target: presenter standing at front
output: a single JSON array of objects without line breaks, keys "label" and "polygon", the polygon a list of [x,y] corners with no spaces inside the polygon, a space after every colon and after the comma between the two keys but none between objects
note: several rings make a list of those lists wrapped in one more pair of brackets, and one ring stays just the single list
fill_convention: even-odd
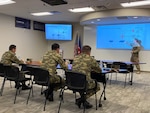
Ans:
[{"label": "presenter standing at front", "polygon": [[135,38],[134,41],[134,42],[135,43],[131,44],[132,48],[132,52],[130,53],[132,53],[130,61],[136,63],[138,63],[136,64],[135,63],[137,70],[137,72],[135,73],[140,74],[140,69],[139,61],[139,53],[141,49],[141,41]]}]

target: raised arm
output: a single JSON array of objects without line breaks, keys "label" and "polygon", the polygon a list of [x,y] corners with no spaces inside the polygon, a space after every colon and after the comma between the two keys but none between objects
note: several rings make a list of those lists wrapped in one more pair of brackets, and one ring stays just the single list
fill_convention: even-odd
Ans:
[{"label": "raised arm", "polygon": [[139,47],[134,47],[132,51],[134,53],[136,53],[140,51],[142,49]]}]

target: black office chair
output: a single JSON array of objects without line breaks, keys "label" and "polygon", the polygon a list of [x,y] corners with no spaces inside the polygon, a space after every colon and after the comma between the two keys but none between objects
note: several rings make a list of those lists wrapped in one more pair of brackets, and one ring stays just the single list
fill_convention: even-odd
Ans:
[{"label": "black office chair", "polygon": [[[111,70],[112,64],[113,63],[105,62],[106,61],[101,61],[102,64],[101,65],[102,69],[106,71],[107,71]],[[106,77],[107,80],[111,79],[110,78],[111,73],[108,73]],[[116,77],[116,79],[117,79],[117,78]]]},{"label": "black office chair", "polygon": [[[84,75],[84,74],[72,71],[67,71],[65,72],[66,76],[66,83],[67,89],[72,90],[74,92],[80,92],[80,94],[84,94],[80,96],[83,97],[83,104],[84,104],[86,100],[85,95],[86,97],[87,92],[93,91],[94,89],[95,93],[96,108],[97,111],[97,100],[96,91],[97,85],[95,86],[96,87],[90,90],[87,89],[86,84],[87,86],[86,75]],[[63,100],[63,96],[65,88],[65,86],[62,90],[61,88],[61,97],[59,106],[58,113],[60,112],[61,103]],[[84,113],[85,111],[85,105],[83,111]],[[97,84],[97,83],[95,80],[96,84]]]},{"label": "black office chair", "polygon": [[[33,93],[33,85],[35,84],[43,86],[46,86],[48,89],[49,91],[50,80],[50,76],[48,70],[46,70],[42,68],[35,66],[32,66],[28,67],[28,70],[32,72],[30,73],[32,73],[34,77],[31,85],[31,90],[30,88],[29,94],[27,100],[27,105],[29,100],[31,92],[32,91]],[[48,92],[47,90],[46,95],[44,105],[44,109],[43,109],[45,112],[46,103],[47,99],[46,98],[48,96]]]},{"label": "black office chair", "polygon": [[24,82],[30,80],[23,77],[20,75],[22,72],[20,72],[18,67],[10,65],[4,65],[5,74],[3,82],[2,89],[4,89],[5,81],[7,80],[17,82],[15,83],[19,85],[16,85],[16,91],[15,96],[14,103],[15,105],[17,95],[20,87],[19,86],[20,82]]},{"label": "black office chair", "polygon": [[27,72],[26,73],[26,74],[31,75],[30,71],[27,70],[28,64],[19,64],[21,67],[21,71]]},{"label": "black office chair", "polygon": [[4,67],[2,63],[0,63],[0,77],[4,77]]},{"label": "black office chair", "polygon": [[101,82],[103,85],[103,90],[100,96],[99,101],[99,107],[102,107],[102,102],[101,104],[102,95],[104,98],[104,100],[106,100],[106,96],[105,92],[107,81],[106,77],[106,73],[97,73],[92,71],[91,74],[91,78],[97,80],[97,82]]},{"label": "black office chair", "polygon": [[21,67],[21,72],[27,74],[25,75],[29,75],[30,76],[25,78],[29,80],[30,80],[28,84],[29,85],[31,85],[32,78],[32,74],[33,75],[31,70],[28,70],[31,68],[27,68],[31,66],[32,65],[26,64],[19,64]]},{"label": "black office chair", "polygon": [[[126,86],[126,82],[127,74],[131,75],[130,74],[130,71],[128,69],[128,65],[126,63],[122,62],[113,62],[112,67],[112,69],[116,74],[117,77],[117,73],[125,74],[125,79],[124,88]],[[112,73],[111,76],[110,83],[112,78]]]},{"label": "black office chair", "polygon": [[[35,74],[34,69],[35,68],[40,68],[40,67],[36,65],[24,64],[22,66],[22,71],[28,72],[26,73],[31,76],[30,77],[30,78],[34,77],[32,80],[32,83],[34,81],[35,77],[34,76],[34,72]],[[41,88],[41,96],[43,93],[43,85]],[[32,97],[33,95],[33,91],[32,92]],[[33,88],[31,89],[33,90]]]},{"label": "black office chair", "polygon": [[[0,77],[4,77],[5,76],[4,67],[2,63],[0,63]],[[0,92],[1,97],[2,95],[3,89],[2,85],[3,87],[3,82],[2,84]]]}]

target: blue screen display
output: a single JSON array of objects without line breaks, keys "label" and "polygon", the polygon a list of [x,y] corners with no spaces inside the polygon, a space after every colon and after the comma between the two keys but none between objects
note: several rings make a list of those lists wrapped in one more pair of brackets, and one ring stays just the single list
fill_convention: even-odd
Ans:
[{"label": "blue screen display", "polygon": [[72,40],[72,25],[64,24],[45,24],[45,31],[46,39],[51,40]]},{"label": "blue screen display", "polygon": [[135,38],[139,40],[141,45],[142,49],[146,50],[150,50],[150,34],[149,29],[150,31],[150,23],[144,23],[140,24],[125,24],[113,25],[97,26],[97,33],[96,46],[97,48],[110,49],[131,49],[132,47],[131,45],[135,42],[133,42]]}]

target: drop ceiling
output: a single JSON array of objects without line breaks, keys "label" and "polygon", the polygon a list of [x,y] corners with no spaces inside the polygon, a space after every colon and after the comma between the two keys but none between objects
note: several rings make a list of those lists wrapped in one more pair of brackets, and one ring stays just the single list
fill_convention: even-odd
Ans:
[{"label": "drop ceiling", "polygon": [[[16,3],[2,6],[0,6],[0,13],[8,15],[15,16],[37,21],[46,23],[55,22],[76,22],[80,22],[80,18],[89,13],[73,13],[68,11],[68,9],[73,8],[85,7],[90,6],[95,8],[96,12],[99,11],[103,11],[108,10],[124,8],[119,4],[123,2],[140,1],[138,0],[65,0],[69,3],[68,4],[62,5],[52,6],[45,3],[40,0],[13,0],[17,2]],[[59,13],[54,15],[38,17],[30,15],[30,13],[37,12],[44,12],[46,11],[57,11],[61,13]],[[142,7],[137,7],[140,8],[150,8],[150,6],[144,6]],[[134,21],[129,16],[129,19],[126,19],[126,21]],[[107,23],[107,19],[109,22],[111,18],[104,18]],[[142,18],[142,21],[146,18],[144,17],[139,17]],[[92,20],[88,22],[91,23]],[[116,16],[115,18],[117,18]],[[113,18],[114,20],[114,17]]]}]

